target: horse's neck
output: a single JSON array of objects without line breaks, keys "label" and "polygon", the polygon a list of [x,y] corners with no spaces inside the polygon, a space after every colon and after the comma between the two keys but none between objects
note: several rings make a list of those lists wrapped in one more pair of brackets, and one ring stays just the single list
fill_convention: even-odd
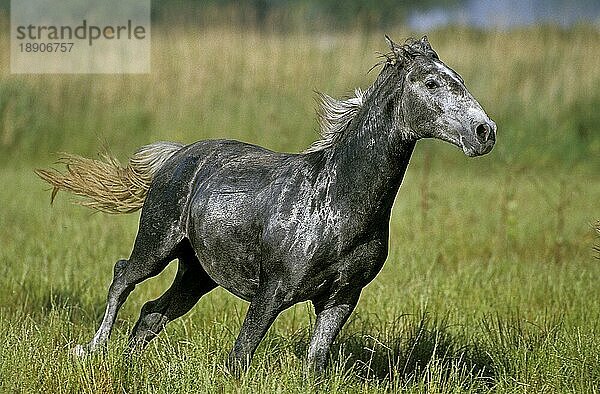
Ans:
[{"label": "horse's neck", "polygon": [[339,198],[349,204],[351,208],[368,215],[381,215],[388,216],[406,170],[416,142],[412,139],[400,139],[401,133],[392,131],[392,124],[391,114],[384,114],[381,106],[372,106],[371,110],[367,110],[351,125],[354,129],[348,131],[349,135],[330,148],[330,156],[327,164],[335,174],[336,189],[341,192]]}]

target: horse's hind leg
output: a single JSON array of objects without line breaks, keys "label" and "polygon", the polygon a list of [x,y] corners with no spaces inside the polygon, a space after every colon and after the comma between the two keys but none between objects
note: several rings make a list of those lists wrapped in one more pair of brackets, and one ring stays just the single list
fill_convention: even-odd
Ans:
[{"label": "horse's hind leg", "polygon": [[217,285],[208,275],[201,265],[188,242],[184,241],[187,246],[180,251],[178,271],[172,285],[160,298],[146,303],[142,308],[139,319],[131,333],[129,343],[130,349],[137,348],[141,349],[151,340],[171,321],[187,313],[203,295],[214,289]]},{"label": "horse's hind leg", "polygon": [[[129,260],[119,260],[114,267],[114,276],[108,292],[106,309],[100,326],[93,338],[86,346],[77,345],[73,351],[77,355],[83,355],[88,352],[92,352],[105,345],[111,333],[118,311],[136,285],[149,278],[157,275],[176,257],[175,254],[179,240],[171,238],[161,239],[153,232],[151,237],[144,231],[140,231],[136,239],[135,245]],[[140,225],[140,230],[144,229]]]}]

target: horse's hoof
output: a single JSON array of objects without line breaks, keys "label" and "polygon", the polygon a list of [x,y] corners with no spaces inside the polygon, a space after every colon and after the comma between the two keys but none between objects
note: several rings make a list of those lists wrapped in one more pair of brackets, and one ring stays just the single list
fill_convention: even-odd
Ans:
[{"label": "horse's hoof", "polygon": [[81,357],[80,358],[85,356],[89,353],[85,346],[77,344],[74,348],[71,349],[71,354],[77,357]]},{"label": "horse's hoof", "polygon": [[232,354],[231,353],[226,362],[225,367],[225,371],[231,376],[235,379],[240,379],[248,367]]}]

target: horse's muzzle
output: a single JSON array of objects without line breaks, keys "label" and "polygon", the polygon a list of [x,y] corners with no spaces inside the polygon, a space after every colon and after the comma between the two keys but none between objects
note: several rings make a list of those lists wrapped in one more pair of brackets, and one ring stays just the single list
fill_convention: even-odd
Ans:
[{"label": "horse's muzzle", "polygon": [[495,143],[496,139],[496,123],[489,119],[481,122],[474,123],[472,126],[472,133],[475,137],[473,143],[470,144],[473,152],[473,156],[477,156],[482,155],[489,153],[492,149]]}]

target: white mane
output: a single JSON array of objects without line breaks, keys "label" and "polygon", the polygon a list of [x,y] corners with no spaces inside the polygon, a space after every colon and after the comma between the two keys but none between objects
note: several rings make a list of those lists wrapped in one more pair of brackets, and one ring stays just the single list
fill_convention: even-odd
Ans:
[{"label": "white mane", "polygon": [[306,153],[318,151],[334,145],[341,137],[353,118],[363,105],[365,92],[358,88],[354,92],[355,96],[344,100],[337,100],[325,94],[320,93],[320,108],[318,112],[318,118],[320,129],[321,139],[314,142],[304,151]]}]

